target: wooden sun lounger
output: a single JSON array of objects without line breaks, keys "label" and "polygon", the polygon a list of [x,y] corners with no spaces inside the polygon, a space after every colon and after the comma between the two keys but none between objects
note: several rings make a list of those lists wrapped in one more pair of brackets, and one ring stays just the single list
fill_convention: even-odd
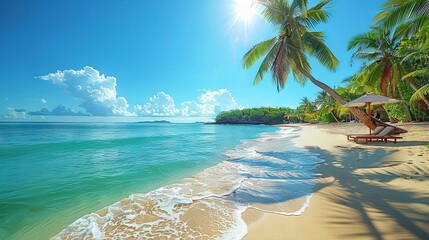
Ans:
[{"label": "wooden sun lounger", "polygon": [[386,143],[387,143],[390,138],[393,141],[391,142],[397,143],[397,139],[402,139],[402,137],[398,136],[390,136],[392,135],[384,136],[373,136],[367,135],[369,136],[354,136],[353,138],[354,142],[358,143],[360,139],[364,139],[366,144],[369,142],[376,141],[382,141]]},{"label": "wooden sun lounger", "polygon": [[377,134],[378,134],[386,128],[383,126],[377,126],[372,132],[371,134],[351,134],[347,135],[347,140],[350,140],[355,138],[356,137],[373,136],[377,136]]},{"label": "wooden sun lounger", "polygon": [[347,135],[347,140],[352,140],[357,143],[358,143],[360,139],[364,139],[366,144],[367,143],[373,141],[382,141],[386,143],[386,142],[391,139],[395,144],[397,141],[397,139],[402,139],[402,137],[389,135],[394,129],[393,127],[389,127],[378,129],[377,129],[378,127],[374,129],[374,133],[376,129],[378,132],[377,134],[371,134],[351,135]]}]

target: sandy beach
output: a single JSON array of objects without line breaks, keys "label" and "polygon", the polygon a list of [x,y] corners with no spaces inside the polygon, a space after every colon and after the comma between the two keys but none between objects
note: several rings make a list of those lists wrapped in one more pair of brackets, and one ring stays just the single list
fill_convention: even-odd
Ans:
[{"label": "sandy beach", "polygon": [[299,137],[295,139],[296,144],[320,155],[326,162],[320,165],[317,171],[321,174],[314,194],[309,205],[303,214],[296,216],[287,216],[261,212],[250,208],[242,215],[248,225],[248,234],[244,239],[402,239],[429,239],[429,150],[426,146],[429,142],[429,125],[425,123],[411,123],[409,124],[395,124],[408,131],[397,144],[391,143],[374,142],[367,144],[357,144],[346,140],[346,134],[353,133],[367,133],[367,128],[361,124],[300,125],[301,133]]}]

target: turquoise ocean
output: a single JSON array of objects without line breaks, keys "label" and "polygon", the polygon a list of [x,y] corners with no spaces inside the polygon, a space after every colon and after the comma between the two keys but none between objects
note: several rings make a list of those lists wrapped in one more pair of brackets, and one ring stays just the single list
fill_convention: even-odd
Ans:
[{"label": "turquoise ocean", "polygon": [[[247,231],[240,216],[246,207],[253,207],[265,211],[283,214],[300,214],[308,203],[315,183],[317,165],[322,161],[315,155],[295,146],[292,141],[300,131],[268,126],[233,126],[198,124],[138,123],[0,123],[0,239],[44,239],[89,238],[102,239],[114,236],[142,238],[156,237],[177,238],[241,238]],[[214,229],[207,225],[195,227],[189,219],[195,218],[196,211],[203,209],[211,218],[207,222],[217,219],[225,225]],[[283,202],[295,199],[303,199],[298,208],[294,210]],[[207,232],[194,230],[208,228]]]}]

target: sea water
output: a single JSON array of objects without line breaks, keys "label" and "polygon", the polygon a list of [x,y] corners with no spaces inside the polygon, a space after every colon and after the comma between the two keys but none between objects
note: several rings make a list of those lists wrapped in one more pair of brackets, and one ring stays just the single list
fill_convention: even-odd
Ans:
[{"label": "sea water", "polygon": [[241,239],[246,233],[247,226],[241,218],[241,213],[248,208],[288,215],[301,213],[307,206],[312,193],[317,175],[314,170],[321,161],[316,155],[296,147],[291,140],[299,134],[297,129],[262,126],[233,126],[194,124],[132,123],[4,123],[0,125],[0,239],[79,239],[83,238],[96,239],[133,237],[138,238],[160,238]]}]

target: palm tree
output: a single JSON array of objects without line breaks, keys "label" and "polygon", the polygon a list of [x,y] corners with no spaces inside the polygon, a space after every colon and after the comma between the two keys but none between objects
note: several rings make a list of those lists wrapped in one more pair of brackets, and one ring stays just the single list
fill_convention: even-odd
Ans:
[{"label": "palm tree", "polygon": [[335,112],[341,108],[341,105],[340,105],[330,96],[324,91],[320,91],[317,95],[315,100],[315,104],[316,104],[318,109],[321,114],[331,114],[337,123],[339,121],[337,117],[334,112]]},{"label": "palm tree", "polygon": [[396,26],[398,26],[398,32],[402,35],[412,35],[417,32],[420,28],[429,22],[429,0],[390,0],[382,5],[383,10],[375,17],[375,20],[381,23],[385,28],[391,29]]},{"label": "palm tree", "polygon": [[[403,75],[403,79],[406,79],[415,92],[410,100],[410,104],[414,104],[422,100],[429,108],[429,99],[424,95],[428,95],[429,88],[429,84],[422,84],[424,86],[418,87],[424,78],[429,78],[429,71],[428,67],[429,59],[429,23],[424,26],[411,38],[401,42],[398,52],[404,56],[402,60],[403,63],[409,65],[411,72],[404,76]],[[417,85],[412,81],[417,79]]]},{"label": "palm tree", "polygon": [[[259,2],[264,8],[262,13],[265,18],[278,29],[278,35],[265,41],[257,44],[246,53],[243,58],[243,62],[244,68],[249,68],[256,63],[257,60],[263,57],[261,64],[254,80],[254,84],[260,83],[267,72],[271,72],[278,91],[282,90],[291,72],[298,83],[304,85],[308,80],[325,91],[337,101],[342,104],[347,103],[341,96],[328,86],[314,78],[311,74],[311,68],[308,60],[308,56],[313,56],[324,66],[331,70],[335,70],[338,64],[338,60],[325,44],[324,39],[324,34],[321,32],[310,31],[311,28],[322,22],[326,22],[329,14],[325,11],[325,7],[332,1],[328,0],[322,0],[314,6],[310,8],[307,7],[307,0],[294,0],[290,2],[287,0],[260,0]],[[367,126],[373,129],[382,122],[374,123],[369,116],[357,108],[351,108],[350,111]],[[403,132],[401,129],[397,132]]]},{"label": "palm tree", "polygon": [[352,60],[355,59],[363,60],[368,62],[366,66],[362,68],[359,72],[352,77],[351,81],[353,85],[368,86],[380,93],[387,96],[393,96],[397,89],[397,84],[407,72],[405,68],[401,63],[401,58],[397,56],[396,50],[400,42],[400,39],[390,32],[383,28],[379,27],[373,27],[369,32],[355,36],[348,44],[348,50],[356,49],[352,56]]},{"label": "palm tree", "polygon": [[301,99],[298,109],[302,111],[301,113],[302,119],[301,118],[302,122],[304,120],[303,117],[306,116],[310,118],[312,122],[313,122],[316,117],[316,106],[309,98],[305,97]]},{"label": "palm tree", "polygon": [[[362,88],[362,86],[372,89],[376,93],[380,93],[383,95],[393,97],[398,92],[401,98],[404,99],[401,92],[397,88],[399,83],[408,72],[407,68],[402,63],[402,58],[397,53],[397,49],[401,39],[396,34],[389,31],[385,28],[379,27],[373,27],[369,32],[355,36],[348,44],[348,50],[356,49],[351,59],[360,59],[369,63],[352,77],[351,81],[355,88]],[[409,121],[411,121],[411,113],[405,102],[403,104],[407,111]]]}]

